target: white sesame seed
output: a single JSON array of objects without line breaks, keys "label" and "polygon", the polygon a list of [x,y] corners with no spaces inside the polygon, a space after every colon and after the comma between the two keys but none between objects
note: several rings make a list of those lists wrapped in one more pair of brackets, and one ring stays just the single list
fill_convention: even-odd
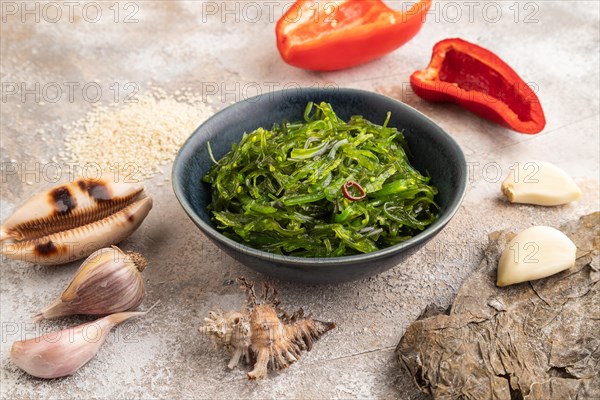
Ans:
[{"label": "white sesame seed", "polygon": [[212,108],[206,105],[200,96],[180,95],[176,98],[159,88],[152,88],[149,93],[136,96],[137,102],[124,104],[117,108],[96,107],[82,119],[67,126],[65,145],[68,154],[58,154],[63,159],[84,167],[88,163],[97,163],[104,171],[121,172],[123,177],[128,176],[135,178],[150,178],[160,170],[157,166],[171,163],[180,146],[197,127],[213,113]]}]

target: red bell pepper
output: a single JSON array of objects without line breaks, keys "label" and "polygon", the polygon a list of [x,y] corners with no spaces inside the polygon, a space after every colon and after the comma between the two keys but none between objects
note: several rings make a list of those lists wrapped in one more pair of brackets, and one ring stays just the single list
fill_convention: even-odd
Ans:
[{"label": "red bell pepper", "polygon": [[425,15],[431,4],[431,0],[420,0],[405,12],[396,11],[388,7],[380,0],[340,0],[320,3],[313,0],[299,0],[277,21],[276,32],[278,49],[284,61],[291,65],[305,69],[323,71],[337,70],[361,64],[380,57],[396,49],[408,41],[418,33],[425,19]]},{"label": "red bell pepper", "polygon": [[522,133],[532,134],[539,133],[545,126],[545,116],[539,99],[531,89],[517,74],[513,69],[493,53],[486,49],[458,38],[442,40],[434,46],[431,60],[426,69],[414,72],[410,78],[411,86],[416,94],[429,101],[451,101],[482,117]]}]

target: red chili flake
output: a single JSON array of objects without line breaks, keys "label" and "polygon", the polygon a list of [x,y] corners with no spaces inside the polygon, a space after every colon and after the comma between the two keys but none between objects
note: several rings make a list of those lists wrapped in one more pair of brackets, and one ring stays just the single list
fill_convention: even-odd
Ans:
[{"label": "red chili flake", "polygon": [[[366,196],[366,192],[359,183],[358,183],[354,181],[349,181],[342,185],[342,193],[346,199],[353,201],[363,200]],[[348,189],[352,188],[356,189],[359,193],[359,196],[355,196],[350,193]]]}]

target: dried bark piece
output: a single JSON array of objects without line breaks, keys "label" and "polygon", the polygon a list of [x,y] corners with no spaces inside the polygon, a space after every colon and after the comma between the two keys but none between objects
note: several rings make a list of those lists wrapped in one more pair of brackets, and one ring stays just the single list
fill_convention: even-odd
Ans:
[{"label": "dried bark piece", "polygon": [[496,268],[500,254],[514,234],[507,232],[493,233],[480,268],[467,279],[461,288],[447,316],[442,314],[415,321],[407,330],[396,350],[399,361],[408,369],[420,390],[437,398],[498,399],[555,399],[600,398],[600,279],[600,213],[596,212],[564,225],[560,229],[577,245],[577,260],[574,267],[548,278],[501,288],[495,286]]},{"label": "dried bark piece", "polygon": [[204,326],[200,327],[199,331],[204,334],[210,335],[217,347],[229,350],[233,354],[227,368],[234,369],[242,357],[249,363],[253,363],[254,367],[248,374],[248,379],[257,379],[266,378],[269,367],[277,370],[286,368],[298,360],[302,352],[311,350],[313,342],[317,340],[324,334],[335,327],[335,323],[318,321],[309,316],[304,318],[304,312],[301,308],[290,316],[279,307],[278,291],[266,282],[263,287],[262,299],[258,300],[254,289],[254,285],[243,278],[237,279],[246,291],[248,296],[246,308],[239,311],[210,311]]}]

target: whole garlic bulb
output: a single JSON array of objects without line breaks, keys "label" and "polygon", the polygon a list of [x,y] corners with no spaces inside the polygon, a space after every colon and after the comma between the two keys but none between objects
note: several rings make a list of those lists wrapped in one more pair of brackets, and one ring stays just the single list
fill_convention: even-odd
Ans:
[{"label": "whole garlic bulb", "polygon": [[145,295],[144,282],[141,273],[148,263],[143,256],[134,252],[125,253],[115,246],[98,250],[90,255],[83,263],[70,283],[60,297],[34,317],[35,322],[43,320],[78,314],[101,315],[125,311],[137,307],[142,301]]}]

